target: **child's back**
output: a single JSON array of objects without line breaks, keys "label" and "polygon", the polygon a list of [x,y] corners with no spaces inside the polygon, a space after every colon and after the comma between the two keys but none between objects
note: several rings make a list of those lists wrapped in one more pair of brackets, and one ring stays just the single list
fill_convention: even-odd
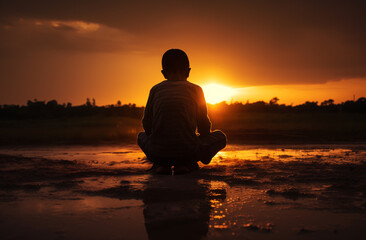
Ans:
[{"label": "child's back", "polygon": [[162,72],[166,80],[156,85],[151,89],[146,107],[144,112],[143,125],[145,132],[140,133],[138,137],[138,143],[150,161],[152,161],[158,172],[167,174],[171,173],[171,166],[174,165],[175,173],[182,172],[187,172],[194,167],[197,167],[197,161],[201,161],[207,165],[213,156],[226,145],[226,136],[220,131],[211,132],[211,123],[207,114],[207,107],[203,92],[199,86],[187,81],[190,70],[188,57],[182,50],[176,49],[170,49],[163,56],[162,62],[163,68]]},{"label": "child's back", "polygon": [[185,81],[166,80],[154,86],[151,90],[149,99],[146,108],[143,120],[143,125],[146,132],[150,137],[149,147],[152,155],[160,157],[167,157],[176,158],[177,156],[186,157],[192,157],[199,149],[199,139],[196,133],[196,128],[201,135],[207,135],[210,133],[211,123],[207,115],[207,111],[206,104],[202,90],[199,86],[184,80]]}]

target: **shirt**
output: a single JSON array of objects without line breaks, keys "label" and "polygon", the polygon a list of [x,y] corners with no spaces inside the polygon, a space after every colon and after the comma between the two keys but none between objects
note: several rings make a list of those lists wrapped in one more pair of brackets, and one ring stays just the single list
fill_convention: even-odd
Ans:
[{"label": "shirt", "polygon": [[190,156],[198,151],[199,145],[199,139],[196,132],[203,136],[209,135],[211,128],[211,123],[207,113],[207,106],[202,88],[197,85],[185,80],[181,81],[165,80],[153,87],[150,91],[149,97],[146,105],[142,122],[144,130],[149,137],[148,148],[152,155],[159,157]]}]

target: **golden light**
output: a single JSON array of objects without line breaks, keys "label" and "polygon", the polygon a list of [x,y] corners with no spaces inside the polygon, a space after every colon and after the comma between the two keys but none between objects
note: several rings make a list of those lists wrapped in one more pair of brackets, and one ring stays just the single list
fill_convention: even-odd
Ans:
[{"label": "golden light", "polygon": [[205,98],[207,103],[214,104],[219,103],[223,101],[230,101],[236,93],[236,89],[222,85],[214,83],[213,83],[202,86],[203,92],[204,90]]}]

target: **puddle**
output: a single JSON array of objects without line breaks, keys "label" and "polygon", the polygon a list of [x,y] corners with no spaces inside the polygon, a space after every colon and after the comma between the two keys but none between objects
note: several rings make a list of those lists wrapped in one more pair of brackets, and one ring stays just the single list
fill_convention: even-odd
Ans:
[{"label": "puddle", "polygon": [[201,170],[187,175],[177,176],[156,176],[145,172],[152,166],[134,144],[121,147],[96,147],[76,146],[0,149],[0,231],[4,239],[23,238],[52,239],[56,238],[77,239],[166,239],[179,232],[177,239],[233,239],[293,239],[299,237],[313,239],[356,239],[364,235],[363,227],[366,221],[366,175],[366,147],[362,145],[350,145],[266,146],[250,146],[230,145],[216,156],[209,165],[200,165]]}]

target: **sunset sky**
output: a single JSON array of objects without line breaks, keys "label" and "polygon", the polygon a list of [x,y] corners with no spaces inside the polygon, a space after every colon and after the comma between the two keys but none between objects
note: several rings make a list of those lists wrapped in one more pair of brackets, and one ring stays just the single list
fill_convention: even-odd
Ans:
[{"label": "sunset sky", "polygon": [[331,98],[338,102],[366,96],[366,3],[362,1],[235,1],[188,1],[156,1],[146,0],[126,1],[64,0],[60,1],[22,0],[0,0],[0,104],[25,104],[28,99],[48,100],[55,99],[60,102],[70,102],[75,105],[84,104],[87,97],[96,99],[97,105],[113,104],[120,100],[124,103],[135,103],[140,106],[145,104],[151,87],[164,79],[160,72],[162,53],[171,48],[180,48],[189,55],[192,70],[189,80],[202,86],[210,84],[225,85],[230,93],[225,100],[230,101],[267,101],[278,96],[280,103],[297,104],[307,101],[321,101]]}]

